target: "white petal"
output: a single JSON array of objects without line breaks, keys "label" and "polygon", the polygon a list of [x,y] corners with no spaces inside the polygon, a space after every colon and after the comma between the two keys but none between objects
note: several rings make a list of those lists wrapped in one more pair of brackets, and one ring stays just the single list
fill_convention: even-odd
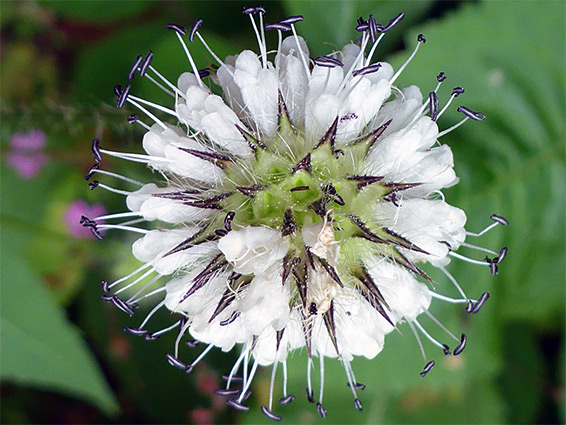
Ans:
[{"label": "white petal", "polygon": [[233,266],[236,272],[244,274],[262,274],[283,258],[287,253],[289,246],[288,238],[282,238],[279,231],[264,227],[251,227],[251,226],[239,231],[233,230],[219,240],[218,247]]}]

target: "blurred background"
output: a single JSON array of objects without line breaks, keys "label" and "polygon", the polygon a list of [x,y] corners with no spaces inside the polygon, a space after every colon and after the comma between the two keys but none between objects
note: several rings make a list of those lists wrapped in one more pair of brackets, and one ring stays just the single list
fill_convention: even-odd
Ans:
[{"label": "blurred background", "polygon": [[[149,306],[132,318],[100,300],[100,281],[119,278],[137,267],[131,253],[132,238],[122,232],[110,232],[99,242],[77,225],[79,217],[124,211],[124,197],[90,189],[82,177],[92,162],[89,141],[98,136],[106,148],[138,153],[143,132],[125,121],[133,109],[115,109],[114,84],[127,84],[127,73],[137,55],[155,51],[154,66],[172,81],[189,67],[181,47],[165,23],[174,22],[190,28],[196,17],[205,19],[200,32],[220,57],[257,47],[248,17],[241,15],[242,1],[5,1],[0,2],[1,306],[1,423],[21,423],[268,423],[259,410],[268,393],[269,371],[263,371],[254,381],[250,412],[243,414],[226,408],[224,399],[213,395],[238,354],[213,352],[189,376],[170,366],[164,356],[172,351],[175,334],[151,342],[123,333],[123,326],[138,326]],[[468,316],[460,306],[434,303],[432,310],[451,330],[468,334],[468,349],[459,357],[436,358],[438,364],[426,378],[419,377],[423,365],[416,341],[406,325],[387,337],[384,351],[374,360],[356,359],[353,364],[357,378],[368,386],[360,395],[365,411],[355,411],[341,365],[327,360],[325,403],[330,423],[565,423],[564,391],[565,257],[565,3],[561,1],[489,2],[405,1],[316,1],[281,0],[265,2],[268,22],[299,13],[306,18],[296,27],[308,42],[312,56],[327,54],[355,38],[355,19],[372,13],[382,24],[402,11],[407,17],[383,39],[376,56],[399,67],[411,52],[420,32],[428,39],[398,81],[399,86],[417,84],[425,94],[434,88],[440,70],[448,75],[438,97],[445,101],[455,85],[467,90],[438,124],[446,129],[460,118],[454,109],[461,103],[488,116],[484,122],[470,122],[442,139],[452,147],[461,184],[444,192],[449,203],[467,211],[469,231],[479,231],[488,224],[492,212],[506,217],[512,224],[483,236],[480,244],[495,249],[508,245],[509,254],[495,278],[484,268],[453,262],[449,268],[472,297],[489,290],[491,297],[478,315]],[[275,408],[286,423],[324,423],[304,394],[305,353],[295,353],[289,361],[289,389],[298,397],[292,404]],[[149,182],[160,177],[145,169],[104,157],[104,168]],[[154,101],[168,101],[149,82],[136,79],[131,92]],[[196,44],[192,50],[199,67],[210,66],[212,59]],[[156,321],[164,328],[173,319],[165,313]],[[439,285],[449,286],[445,278],[434,274]],[[187,347],[181,358],[194,356]]]}]

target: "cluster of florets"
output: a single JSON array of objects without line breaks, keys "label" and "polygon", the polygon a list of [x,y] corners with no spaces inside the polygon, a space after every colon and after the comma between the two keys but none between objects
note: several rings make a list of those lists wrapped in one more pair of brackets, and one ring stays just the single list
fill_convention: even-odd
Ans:
[{"label": "cluster of florets", "polygon": [[[126,328],[130,333],[152,339],[173,328],[179,331],[174,353],[166,356],[172,365],[188,372],[215,346],[226,352],[238,344],[242,352],[227,378],[226,388],[218,390],[232,407],[242,410],[258,366],[273,365],[269,403],[261,409],[270,419],[281,420],[271,411],[277,366],[283,367],[283,405],[294,399],[287,391],[286,357],[292,350],[307,348],[307,396],[323,417],[327,413],[323,406],[324,358],[336,358],[341,361],[358,410],[362,409],[356,390],[364,387],[356,381],[351,363],[355,356],[375,357],[383,348],[385,335],[406,321],[420,343],[419,332],[446,354],[460,355],[466,344],[466,336],[456,337],[428,312],[432,298],[466,305],[467,312],[476,313],[487,299],[488,292],[476,300],[468,298],[445,267],[452,257],[489,266],[494,274],[505,255],[465,243],[465,212],[446,203],[440,191],[457,183],[450,147],[438,143],[439,138],[468,119],[479,120],[485,117],[462,106],[463,121],[440,133],[436,122],[463,89],[455,88],[445,106],[439,110],[437,92],[445,76],[440,73],[437,85],[425,101],[417,86],[400,90],[393,84],[425,39],[420,34],[416,50],[396,73],[386,62],[371,62],[381,38],[403,18],[403,14],[380,26],[372,16],[357,21],[358,40],[329,55],[311,58],[305,41],[296,33],[295,26],[303,17],[295,16],[265,25],[263,7],[246,8],[258,40],[259,54],[247,50],[223,61],[211,51],[199,31],[203,20],[198,20],[189,32],[179,25],[168,24],[180,41],[192,68],[172,84],[151,66],[152,53],[137,58],[128,76],[132,80],[136,74],[149,78],[171,95],[174,110],[131,95],[129,86],[115,88],[119,108],[129,102],[155,122],[150,127],[133,114],[128,121],[142,125],[147,131],[142,141],[146,155],[108,151],[93,143],[96,164],[86,173],[87,180],[98,172],[140,187],[133,191],[118,190],[94,180],[90,185],[125,194],[129,212],[89,219],[84,217],[82,223],[98,235],[101,228],[115,228],[144,234],[133,245],[133,253],[143,264],[136,271],[110,284],[103,282],[104,299],[130,314],[140,301],[161,296],[161,300],[137,328]],[[162,186],[140,182],[99,169],[102,153],[145,164],[165,176]],[[460,294],[460,299],[440,295],[426,284],[430,280],[418,263],[429,263],[443,271]],[[219,64],[213,69],[198,70],[185,40],[200,40]],[[149,319],[162,306],[180,315],[180,319],[169,328],[150,333],[146,328]],[[457,342],[453,350],[432,337],[416,319],[424,312]],[[180,342],[188,333],[194,338],[186,344],[204,343],[206,347],[189,365],[180,360]],[[455,253],[461,246],[486,251],[496,257],[479,262]],[[320,393],[315,401],[311,377],[314,357],[320,361]],[[266,47],[266,30],[277,31],[279,43],[273,57]],[[146,106],[175,118],[173,126],[156,116]],[[94,220],[128,218],[126,223],[101,225]],[[476,237],[498,224],[508,224],[503,218],[493,215],[494,223]],[[222,88],[223,97],[213,93],[207,80]],[[133,224],[159,222],[158,229]],[[435,363],[429,361],[424,365],[423,377]],[[164,285],[157,282],[162,276],[172,276]],[[293,35],[283,39],[284,31]]]}]

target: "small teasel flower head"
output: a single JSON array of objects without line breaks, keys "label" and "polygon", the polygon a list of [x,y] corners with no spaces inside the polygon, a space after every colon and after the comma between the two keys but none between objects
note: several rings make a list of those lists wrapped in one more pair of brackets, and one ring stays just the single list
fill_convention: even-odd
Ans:
[{"label": "small teasel flower head", "polygon": [[27,133],[17,133],[13,134],[10,140],[10,150],[7,156],[7,161],[10,167],[14,169],[22,178],[28,180],[37,176],[49,161],[49,156],[44,151],[46,139],[46,135],[43,131],[35,129]]},{"label": "small teasel flower head", "polygon": [[[457,184],[451,150],[439,140],[467,120],[482,120],[485,116],[461,105],[462,121],[441,132],[437,123],[462,89],[457,87],[443,104],[436,92],[446,77],[440,72],[435,90],[424,97],[418,87],[397,88],[394,84],[426,39],[420,34],[413,52],[399,69],[373,58],[380,41],[403,17],[403,13],[380,25],[372,15],[351,27],[361,34],[358,41],[326,56],[311,57],[306,42],[296,31],[303,18],[294,16],[265,24],[266,10],[260,6],[244,8],[258,42],[258,51],[245,50],[223,61],[212,51],[199,31],[203,22],[199,20],[188,30],[177,24],[166,25],[187,58],[189,70],[172,83],[152,65],[153,52],[136,57],[127,78],[144,77],[170,94],[171,102],[164,106],[135,96],[128,85],[114,87],[118,108],[128,104],[138,109],[127,120],[144,127],[143,147],[146,154],[109,151],[96,138],[91,146],[96,164],[85,175],[92,189],[98,187],[125,195],[129,211],[101,217],[113,223],[99,224],[85,216],[81,223],[100,236],[100,229],[119,229],[142,235],[131,247],[142,266],[112,283],[103,282],[103,298],[131,316],[141,301],[156,305],[138,326],[125,328],[127,332],[151,340],[168,331],[179,332],[172,352],[164,356],[172,366],[188,373],[215,347],[225,351],[237,348],[241,354],[225,378],[225,386],[216,391],[233,408],[244,411],[257,368],[271,366],[271,383],[268,401],[260,410],[273,421],[282,420],[274,407],[274,396],[284,405],[295,399],[287,390],[287,355],[300,348],[308,353],[306,364],[306,395],[323,418],[328,414],[323,402],[325,358],[341,361],[356,409],[363,410],[357,392],[365,387],[356,380],[351,363],[355,356],[375,357],[383,348],[385,336],[405,321],[416,337],[424,359],[422,377],[429,373],[436,362],[427,358],[421,336],[442,355],[459,355],[467,343],[466,335],[456,336],[428,311],[432,301],[459,304],[470,313],[477,313],[490,294],[470,298],[446,268],[452,258],[481,266],[494,275],[508,250],[497,252],[466,242],[468,238],[481,236],[494,227],[508,224],[504,218],[493,215],[491,224],[477,234],[465,231],[466,213],[446,202],[441,190]],[[142,182],[101,169],[104,154],[142,164],[162,174],[162,183]],[[419,265],[424,263],[437,267],[460,295],[456,299],[437,292]],[[201,43],[218,65],[200,70],[191,55],[191,43]],[[166,329],[153,330],[150,321],[159,308],[177,313],[178,320]],[[267,48],[265,31],[277,32],[277,48]],[[436,327],[429,333],[419,321],[422,314]],[[321,382],[316,392],[311,377],[317,367]],[[284,384],[281,393],[273,385],[281,370]],[[215,95],[210,86],[217,85],[224,95]]]}]

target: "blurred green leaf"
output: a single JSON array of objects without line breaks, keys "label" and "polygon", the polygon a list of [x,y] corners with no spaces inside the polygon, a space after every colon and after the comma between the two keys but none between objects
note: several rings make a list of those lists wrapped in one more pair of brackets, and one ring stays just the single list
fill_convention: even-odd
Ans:
[{"label": "blurred green leaf", "polygon": [[[495,248],[505,245],[509,247],[509,258],[500,266],[500,276],[495,279],[494,298],[504,318],[534,321],[546,326],[563,317],[565,293],[564,277],[565,199],[564,195],[565,85],[565,31],[563,20],[566,4],[562,2],[541,1],[516,3],[488,2],[468,6],[441,22],[428,25],[413,32],[423,32],[427,37],[427,42],[398,80],[402,84],[418,84],[425,93],[436,84],[434,76],[443,70],[448,78],[439,92],[441,102],[449,97],[449,87],[463,85],[467,92],[455,101],[455,106],[463,104],[486,114],[487,118],[484,122],[470,122],[442,139],[453,148],[460,184],[447,192],[449,202],[464,209],[469,216],[468,231],[478,231],[489,223],[488,215],[495,213],[505,216],[511,223],[510,227],[500,228],[481,238],[477,243]],[[454,264],[455,272],[468,287],[489,282],[490,277],[478,271],[471,275],[469,264]],[[456,106],[439,119],[440,128],[446,128],[464,116],[454,113]],[[397,67],[407,58],[405,54],[396,57],[393,63]],[[554,46],[550,55],[544,46]]]},{"label": "blurred green leaf", "polygon": [[75,327],[66,320],[64,312],[55,302],[52,295],[42,283],[39,276],[35,274],[24,256],[25,251],[36,235],[42,232],[38,225],[43,203],[49,196],[53,173],[35,182],[22,181],[17,175],[4,167],[2,171],[2,194],[12,202],[2,202],[2,232],[0,236],[0,246],[2,262],[1,273],[2,296],[0,302],[0,321],[2,337],[1,354],[2,361],[1,376],[3,380],[31,386],[59,391],[70,396],[90,401],[109,414],[117,413],[117,404],[94,358]]},{"label": "blurred green leaf", "polygon": [[156,5],[155,1],[148,0],[140,1],[93,1],[91,0],[83,1],[38,0],[40,6],[48,7],[62,17],[79,20],[95,22],[97,21],[106,23],[138,15]]},{"label": "blurred green leaf", "polygon": [[289,15],[303,15],[304,22],[296,24],[298,33],[306,39],[312,56],[323,55],[335,50],[356,39],[360,34],[355,31],[356,21],[360,16],[367,20],[370,14],[374,15],[378,23],[385,24],[400,13],[405,13],[405,19],[381,41],[378,52],[386,51],[403,36],[404,31],[410,24],[414,23],[428,10],[432,7],[433,1],[428,0],[420,1],[404,1],[362,0],[352,1],[348,0],[330,1],[324,2],[320,1],[284,0],[284,5]]}]

